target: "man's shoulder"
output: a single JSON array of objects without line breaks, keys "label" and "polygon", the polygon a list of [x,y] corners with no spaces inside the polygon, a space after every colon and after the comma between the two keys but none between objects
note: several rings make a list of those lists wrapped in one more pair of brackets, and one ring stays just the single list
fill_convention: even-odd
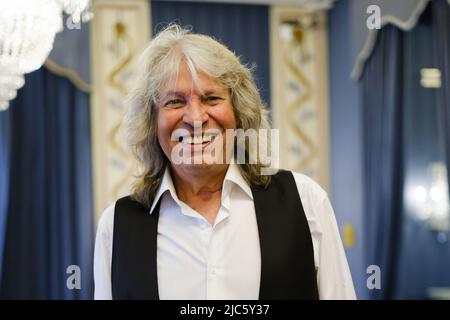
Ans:
[{"label": "man's shoulder", "polygon": [[311,233],[322,233],[323,227],[323,223],[329,215],[330,211],[327,206],[329,201],[327,192],[312,178],[304,174],[296,172],[292,172],[294,178],[296,183],[299,194],[310,229]]},{"label": "man's shoulder", "polygon": [[327,198],[328,196],[327,192],[319,185],[320,184],[310,177],[302,173],[291,171],[297,186],[298,191],[301,197],[301,198],[308,197],[312,197],[317,200],[321,200]]},{"label": "man's shoulder", "polygon": [[110,223],[110,221],[114,219],[116,208],[120,209],[119,210],[125,206],[127,208],[131,207],[136,210],[136,208],[139,210],[149,210],[130,195],[128,195],[118,199],[113,203],[111,204],[103,211],[99,220],[99,225],[102,225]]},{"label": "man's shoulder", "polygon": [[109,234],[113,229],[114,218],[114,214],[116,202],[115,202],[111,204],[102,212],[102,213],[98,222],[97,230],[98,234]]}]

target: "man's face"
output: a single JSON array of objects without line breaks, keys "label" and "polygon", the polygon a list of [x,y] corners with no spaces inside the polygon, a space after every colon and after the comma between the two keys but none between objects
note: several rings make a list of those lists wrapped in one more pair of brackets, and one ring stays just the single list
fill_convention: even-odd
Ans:
[{"label": "man's face", "polygon": [[[162,149],[174,168],[191,169],[209,169],[213,166],[202,161],[207,153],[214,149],[225,152],[226,144],[225,130],[230,129],[236,129],[236,121],[228,88],[213,80],[202,72],[198,72],[198,78],[195,84],[185,63],[181,61],[179,72],[175,84],[171,83],[161,92],[158,104],[158,139]],[[189,154],[191,158],[190,163],[181,164],[177,158],[180,154],[184,156]],[[217,133],[221,133],[221,138],[217,135]],[[219,156],[224,160],[223,154]]]}]

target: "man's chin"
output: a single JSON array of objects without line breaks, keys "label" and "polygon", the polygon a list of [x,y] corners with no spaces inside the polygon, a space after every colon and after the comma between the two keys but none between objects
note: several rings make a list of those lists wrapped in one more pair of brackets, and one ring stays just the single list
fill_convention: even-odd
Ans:
[{"label": "man's chin", "polygon": [[205,172],[218,169],[218,168],[225,167],[228,165],[226,164],[208,163],[202,162],[200,163],[179,164],[174,165],[173,163],[172,166],[176,169],[178,168],[185,171],[203,171]]}]

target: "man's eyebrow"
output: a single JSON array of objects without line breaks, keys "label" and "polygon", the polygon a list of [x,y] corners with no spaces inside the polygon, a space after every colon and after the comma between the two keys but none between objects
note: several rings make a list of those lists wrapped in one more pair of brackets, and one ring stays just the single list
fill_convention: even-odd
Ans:
[{"label": "man's eyebrow", "polygon": [[[203,96],[216,95],[222,95],[226,94],[227,90],[226,88],[207,88],[206,90],[202,91],[201,95]],[[179,97],[183,97],[187,94],[184,92],[172,90],[165,92],[160,96],[160,100],[164,100],[174,96]]]},{"label": "man's eyebrow", "polygon": [[213,94],[220,95],[225,94],[227,92],[226,89],[222,88],[210,88],[212,89],[208,89],[204,91],[203,90],[203,95],[206,96],[208,96]]},{"label": "man's eyebrow", "polygon": [[161,95],[161,99],[163,100],[169,98],[167,97],[178,96],[182,96],[186,95],[182,92],[178,91],[170,91],[166,92]]}]

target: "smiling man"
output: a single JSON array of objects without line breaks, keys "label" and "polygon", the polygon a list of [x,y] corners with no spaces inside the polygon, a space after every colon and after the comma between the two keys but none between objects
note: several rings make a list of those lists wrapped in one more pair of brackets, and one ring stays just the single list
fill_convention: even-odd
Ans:
[{"label": "smiling man", "polygon": [[[191,33],[174,24],[158,34],[144,51],[140,79],[131,96],[126,122],[129,142],[140,165],[140,174],[136,180],[131,195],[120,199],[104,211],[98,227],[95,249],[94,269],[95,299],[355,299],[351,277],[332,208],[325,192],[311,179],[301,174],[280,170],[271,175],[262,174],[268,165],[252,155],[251,141],[242,140],[226,133],[240,130],[256,132],[269,128],[266,113],[250,72],[230,50],[210,37]],[[236,161],[238,150],[243,150],[245,161]],[[256,136],[258,142],[264,140],[262,136]]]}]

